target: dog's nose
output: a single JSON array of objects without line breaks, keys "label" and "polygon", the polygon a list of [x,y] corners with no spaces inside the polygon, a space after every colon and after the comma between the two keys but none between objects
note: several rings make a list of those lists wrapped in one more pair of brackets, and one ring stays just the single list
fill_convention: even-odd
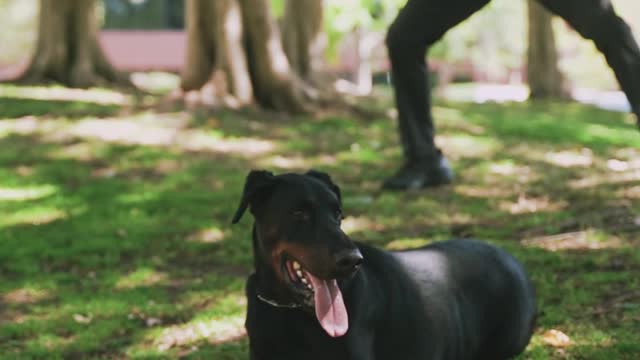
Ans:
[{"label": "dog's nose", "polygon": [[339,273],[346,274],[350,273],[358,269],[358,267],[363,263],[363,256],[357,248],[355,249],[351,249],[343,250],[335,254],[334,258],[337,270]]}]

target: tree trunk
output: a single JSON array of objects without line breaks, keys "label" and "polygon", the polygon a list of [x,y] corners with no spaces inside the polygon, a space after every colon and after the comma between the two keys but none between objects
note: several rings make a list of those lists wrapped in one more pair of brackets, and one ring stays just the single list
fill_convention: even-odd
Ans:
[{"label": "tree trunk", "polygon": [[35,53],[28,68],[17,81],[32,83],[52,81],[72,87],[84,88],[100,84],[113,83],[130,85],[128,78],[114,69],[106,58],[97,40],[98,25],[95,13],[96,7],[96,0],[40,0],[40,8],[38,38]]},{"label": "tree trunk", "polygon": [[529,44],[527,56],[528,60],[527,75],[531,99],[547,99],[551,98],[562,99],[570,98],[569,92],[566,88],[564,78],[558,67],[558,57],[552,23],[552,14],[550,13],[535,0],[528,0],[528,15],[529,23],[528,44]]},{"label": "tree trunk", "polygon": [[302,103],[303,92],[302,91],[303,85],[291,70],[288,60],[282,46],[279,30],[271,14],[269,0],[241,0],[244,24],[250,24],[247,29],[247,50],[250,59],[249,64],[256,97],[259,103],[266,107],[284,111],[299,112],[304,110]]},{"label": "tree trunk", "polygon": [[202,102],[211,105],[217,105],[221,104],[234,107],[245,105],[253,101],[253,91],[246,56],[243,45],[243,27],[241,10],[237,0],[187,0],[186,5],[187,29],[187,48],[185,64],[182,74],[182,87],[184,91],[198,90]]},{"label": "tree trunk", "polygon": [[212,105],[239,106],[248,104],[254,100],[264,107],[284,111],[297,112],[303,110],[302,99],[302,84],[292,72],[280,40],[280,34],[270,12],[268,0],[187,0],[186,16],[187,28],[187,48],[185,68],[182,74],[182,89],[198,95],[201,102]]},{"label": "tree trunk", "polygon": [[285,52],[294,71],[303,79],[307,81],[312,81],[313,75],[319,71],[322,66],[322,58],[326,47],[327,39],[323,31],[323,0],[286,0],[282,26],[283,30],[283,44]]}]

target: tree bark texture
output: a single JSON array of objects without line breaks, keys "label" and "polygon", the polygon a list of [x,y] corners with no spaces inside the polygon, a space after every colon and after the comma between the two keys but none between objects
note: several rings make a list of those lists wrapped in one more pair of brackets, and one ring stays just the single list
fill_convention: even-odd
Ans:
[{"label": "tree bark texture", "polygon": [[562,99],[570,97],[568,91],[565,87],[565,80],[558,66],[558,55],[556,47],[556,43],[552,24],[553,16],[535,0],[528,0],[528,18],[529,22],[528,29],[527,75],[531,99],[549,99],[551,98]]},{"label": "tree bark texture", "polygon": [[201,92],[201,100],[205,103],[213,105],[222,104],[234,106],[241,106],[250,103],[253,99],[253,91],[246,56],[243,45],[243,27],[241,10],[236,0],[187,0],[186,4],[187,30],[187,47],[185,65],[182,74],[182,88],[186,91],[196,90]]},{"label": "tree bark texture", "polygon": [[130,84],[127,77],[117,71],[109,62],[105,56],[97,40],[98,27],[96,15],[96,0],[40,0],[40,7],[38,37],[35,51],[29,66],[18,80],[30,83],[53,81],[72,87],[78,87],[83,88],[106,83]]},{"label": "tree bark texture", "polygon": [[279,31],[271,14],[268,0],[187,0],[186,18],[187,26],[187,48],[185,68],[182,74],[182,88],[186,91],[198,91],[204,103],[240,106],[256,101],[264,107],[282,111],[295,112],[303,110],[302,95],[297,77],[292,71],[288,60],[283,50]]},{"label": "tree bark texture", "polygon": [[310,81],[315,73],[319,72],[322,65],[323,54],[326,47],[327,40],[323,30],[323,0],[286,0],[282,28],[283,44],[285,52],[294,71],[303,79]]}]

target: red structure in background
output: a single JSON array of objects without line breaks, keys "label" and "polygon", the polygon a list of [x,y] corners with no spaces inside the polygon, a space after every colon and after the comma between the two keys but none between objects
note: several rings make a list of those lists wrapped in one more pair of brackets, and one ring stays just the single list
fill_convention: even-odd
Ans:
[{"label": "red structure in background", "polygon": [[184,62],[186,39],[184,31],[158,30],[145,31],[117,30],[102,30],[99,40],[102,47],[112,64],[119,69],[130,71],[157,71],[180,72]]},{"label": "red structure in background", "polygon": [[[102,30],[99,35],[99,41],[106,55],[115,67],[128,72],[147,71],[163,71],[179,73],[183,66],[186,43],[186,37],[184,31],[160,30],[134,30]],[[25,70],[28,64],[28,57],[18,64],[0,64],[0,80],[15,78]]]}]

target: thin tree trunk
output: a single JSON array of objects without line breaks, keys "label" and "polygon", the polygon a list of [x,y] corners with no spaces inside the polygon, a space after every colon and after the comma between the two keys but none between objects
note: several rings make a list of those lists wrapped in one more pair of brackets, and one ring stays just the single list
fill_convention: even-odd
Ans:
[{"label": "thin tree trunk", "polygon": [[302,103],[302,84],[292,71],[282,45],[279,30],[271,14],[269,0],[239,0],[242,6],[243,20],[245,24],[251,24],[247,28],[247,50],[251,74],[255,95],[259,103],[268,108],[291,112],[300,112],[306,110]]},{"label": "thin tree trunk", "polygon": [[185,64],[182,74],[182,89],[186,91],[197,91],[200,102],[210,105],[224,105],[236,107],[248,104],[253,100],[253,89],[249,74],[246,56],[243,45],[243,27],[241,11],[237,0],[187,0],[186,5],[187,29],[187,48]]},{"label": "thin tree trunk", "polygon": [[247,104],[253,100],[253,88],[250,77],[246,55],[243,44],[244,38],[242,18],[242,12],[239,3],[235,0],[216,0],[215,5],[218,13],[225,22],[218,21],[214,27],[214,33],[218,51],[217,50],[215,62],[217,71],[214,71],[214,79],[217,75],[225,84],[226,92],[232,94],[239,104]]},{"label": "thin tree trunk", "polygon": [[322,65],[322,60],[327,41],[323,29],[323,0],[286,0],[282,29],[283,43],[284,49],[293,70],[304,80],[310,81],[315,73],[319,71]]},{"label": "thin tree trunk", "polygon": [[210,22],[215,20],[215,12],[213,4],[211,1],[187,0],[185,4],[186,32],[187,41],[184,65],[181,74],[181,86],[183,90],[187,91],[200,89],[205,84],[209,81],[214,63],[215,54],[214,50],[215,46],[213,38],[213,27],[210,26]]},{"label": "thin tree trunk", "polygon": [[287,58],[282,49],[278,30],[272,17],[267,0],[187,0],[186,18],[187,22],[187,49],[185,67],[182,73],[182,89],[187,92],[187,97],[192,98],[190,94],[196,94],[195,100],[208,105],[222,105],[236,107],[246,105],[255,100],[264,107],[283,111],[296,112],[304,109],[300,100],[301,88],[290,68]]},{"label": "thin tree trunk", "polygon": [[552,14],[545,9],[535,0],[528,0],[528,11],[529,27],[528,40],[529,44],[527,56],[527,75],[531,99],[546,99],[550,98],[563,99],[570,98],[569,93],[565,86],[564,78],[558,66],[558,57],[552,23]]},{"label": "thin tree trunk", "polygon": [[40,8],[38,38],[35,52],[30,64],[18,81],[33,83],[52,81],[73,87],[87,87],[100,84],[113,83],[130,85],[128,78],[114,69],[108,61],[99,45],[97,38],[98,26],[95,14],[96,6],[96,0],[40,0]]},{"label": "thin tree trunk", "polygon": [[370,94],[373,88],[373,70],[372,57],[375,45],[377,41],[375,39],[375,34],[371,34],[366,31],[359,25],[354,31],[356,44],[355,48],[357,63],[358,65],[355,80],[359,94]]}]

